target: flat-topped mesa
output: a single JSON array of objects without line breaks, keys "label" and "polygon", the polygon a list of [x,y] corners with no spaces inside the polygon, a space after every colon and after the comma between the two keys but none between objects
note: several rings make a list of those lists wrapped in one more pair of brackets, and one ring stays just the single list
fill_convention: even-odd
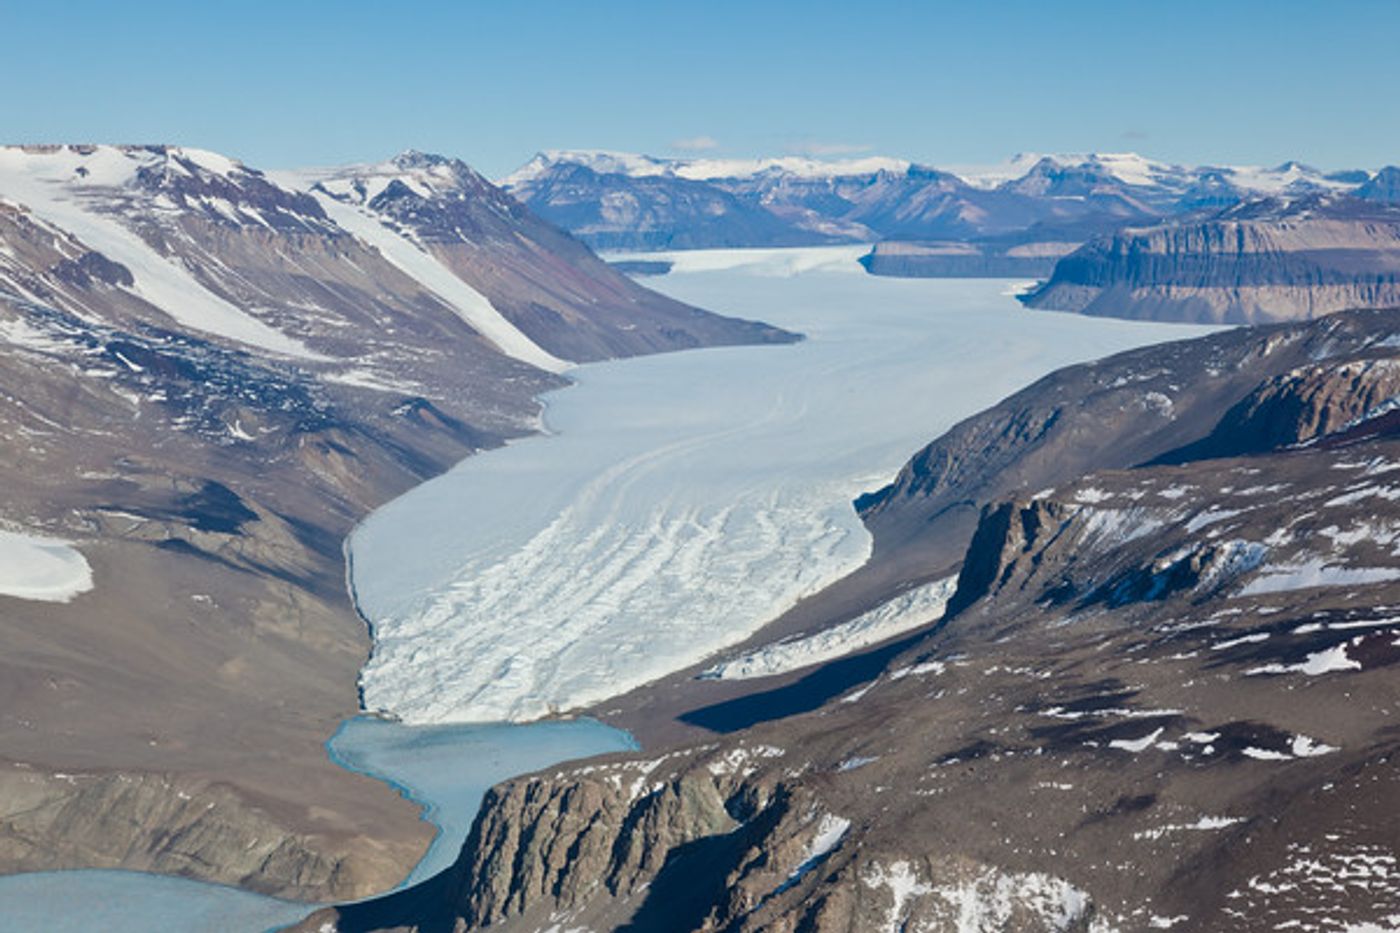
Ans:
[{"label": "flat-topped mesa", "polygon": [[949,241],[929,242],[887,241],[879,243],[860,260],[870,274],[902,277],[980,277],[1032,279],[1048,277],[1059,260],[1080,246],[1077,241],[1052,239],[1010,243]]},{"label": "flat-topped mesa", "polygon": [[1315,318],[1344,308],[1400,306],[1400,209],[1389,203],[1335,195],[1310,195],[1293,199],[1270,198],[1237,204],[1210,216],[1184,218],[1149,227],[1132,227],[1095,239],[1059,261],[1050,279],[1021,299],[1030,307],[1136,319],[1206,323],[1256,323]]}]

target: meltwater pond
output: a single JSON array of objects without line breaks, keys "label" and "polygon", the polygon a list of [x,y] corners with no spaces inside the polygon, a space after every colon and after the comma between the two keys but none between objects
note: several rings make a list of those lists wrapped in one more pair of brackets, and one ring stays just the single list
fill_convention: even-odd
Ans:
[{"label": "meltwater pond", "polygon": [[522,721],[598,702],[703,659],[750,634],[800,600],[858,568],[872,545],[851,504],[853,498],[888,481],[912,453],[955,423],[1058,367],[1150,343],[1198,335],[1206,329],[1025,310],[1006,281],[893,279],[868,276],[855,261],[860,249],[821,249],[676,253],[671,273],[645,284],[701,307],[801,331],[808,339],[795,345],[708,349],[587,365],[569,372],[576,384],[547,396],[547,433],[474,457],[376,511],[351,537],[352,581],[361,609],[373,625],[374,648],[361,680],[366,705],[413,722]]}]

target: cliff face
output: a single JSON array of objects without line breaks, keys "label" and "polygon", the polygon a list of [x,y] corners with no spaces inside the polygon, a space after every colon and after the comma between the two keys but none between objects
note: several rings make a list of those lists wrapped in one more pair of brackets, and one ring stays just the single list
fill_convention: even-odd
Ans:
[{"label": "cliff face", "polygon": [[1394,357],[1368,355],[1351,363],[1311,363],[1267,380],[1228,410],[1210,435],[1178,451],[1169,452],[1159,459],[1165,462],[1180,462],[1205,456],[1230,456],[1306,444],[1371,423],[1400,406],[1400,361]]},{"label": "cliff face", "polygon": [[[874,680],[855,679],[835,703],[673,751],[614,758],[511,780],[490,793],[453,871],[415,891],[313,915],[305,929],[818,930],[1232,930],[1316,923],[1323,928],[1382,922],[1400,913],[1400,890],[1394,883],[1400,813],[1384,802],[1400,789],[1393,716],[1400,629],[1391,607],[1400,596],[1399,424],[1376,398],[1390,391],[1380,373],[1395,356],[1396,313],[1357,312],[1302,326],[1225,334],[1108,360],[1096,377],[1169,373],[1173,380],[1232,364],[1254,384],[1152,407],[1155,431],[1125,434],[1122,422],[1067,410],[999,431],[998,468],[1015,467],[1065,429],[1079,446],[1108,458],[1126,436],[1142,451],[1172,446],[1163,424],[1184,417],[1187,435],[1233,430],[1232,393],[1289,413],[1284,429],[1248,437],[1246,457],[1204,452],[1174,463],[1099,470],[1091,457],[1073,475],[989,501],[969,538],[955,599],[942,623],[905,647]],[[938,490],[974,460],[931,474],[908,470],[902,489]],[[1046,384],[1082,388],[1082,366]],[[882,509],[913,508],[917,498],[883,497]],[[1370,379],[1372,399],[1352,399],[1357,379]],[[978,418],[1006,426],[1006,409]]]},{"label": "cliff face", "polygon": [[344,838],[315,830],[289,833],[283,821],[263,808],[271,801],[254,799],[228,785],[211,779],[184,775],[114,771],[44,773],[27,764],[0,769],[0,800],[4,800],[4,832],[0,836],[0,858],[7,867],[36,871],[80,866],[132,870],[217,880],[264,893],[293,898],[354,898],[389,886],[420,847],[411,840],[383,839],[374,845],[346,846]]},{"label": "cliff face", "polygon": [[1365,202],[1355,198],[1314,196],[1291,202],[1267,201],[1237,205],[1205,219],[1191,218],[1146,228],[1130,228],[1091,241],[1059,262],[1047,283],[1022,298],[1030,307],[1136,319],[1212,323],[1254,323],[1313,318],[1347,308],[1386,307],[1400,304],[1400,215],[1388,205]]}]

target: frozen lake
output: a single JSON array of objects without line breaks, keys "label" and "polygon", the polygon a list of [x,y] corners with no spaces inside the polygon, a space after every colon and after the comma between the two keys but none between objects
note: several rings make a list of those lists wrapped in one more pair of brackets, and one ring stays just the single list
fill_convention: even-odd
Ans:
[{"label": "frozen lake", "polygon": [[546,435],[474,457],[375,512],[351,537],[352,579],[361,609],[373,623],[375,648],[361,678],[366,705],[414,723],[524,721],[597,702],[694,663],[746,637],[801,599],[859,567],[872,545],[850,504],[855,495],[885,483],[914,451],[956,422],[1056,368],[1151,342],[1195,336],[1205,329],[1028,311],[1015,302],[1009,281],[897,279],[867,276],[856,262],[860,248],[676,253],[673,271],[646,284],[710,310],[766,321],[808,335],[799,345],[704,350],[583,366],[570,372],[577,384],[547,397]]},{"label": "frozen lake", "polygon": [[520,725],[500,724],[409,727],[373,718],[359,718],[347,721],[328,744],[332,759],[339,765],[389,782],[408,798],[425,806],[424,817],[440,829],[431,847],[401,886],[425,880],[450,866],[460,851],[485,792],[499,781],[564,761],[617,751],[635,750],[638,746],[627,733],[592,720],[552,721]]},{"label": "frozen lake", "polygon": [[0,929],[10,933],[54,933],[58,931],[101,931],[105,933],[149,933],[154,930],[184,931],[188,933],[255,933],[295,923],[311,911],[309,905],[286,902],[228,887],[136,872],[100,870],[78,870],[24,874],[0,878]]},{"label": "frozen lake", "polygon": [[[628,734],[588,719],[522,725],[409,727],[379,720],[360,718],[348,721],[327,744],[332,761],[383,780],[425,807],[424,817],[440,829],[429,851],[402,884],[415,884],[447,868],[459,852],[486,790],[502,780],[567,760],[637,747]],[[294,923],[314,909],[311,905],[283,901],[224,886],[128,871],[83,870],[36,873],[0,878],[0,930],[4,933],[49,933],[60,930],[100,930],[104,933],[145,933],[152,930],[206,931],[210,933],[251,933]]]}]

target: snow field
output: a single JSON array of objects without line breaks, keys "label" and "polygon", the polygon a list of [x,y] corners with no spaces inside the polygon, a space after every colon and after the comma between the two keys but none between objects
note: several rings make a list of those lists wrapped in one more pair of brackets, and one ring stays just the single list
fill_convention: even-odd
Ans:
[{"label": "snow field", "polygon": [[731,660],[722,661],[709,668],[699,676],[714,679],[746,679],[783,673],[836,658],[936,621],[942,614],[956,587],[956,577],[949,577],[910,590],[846,622],[808,637],[778,642]]},{"label": "snow field", "polygon": [[77,595],[94,589],[91,569],[83,555],[68,542],[19,532],[0,530],[0,595],[47,602],[67,602]]}]

